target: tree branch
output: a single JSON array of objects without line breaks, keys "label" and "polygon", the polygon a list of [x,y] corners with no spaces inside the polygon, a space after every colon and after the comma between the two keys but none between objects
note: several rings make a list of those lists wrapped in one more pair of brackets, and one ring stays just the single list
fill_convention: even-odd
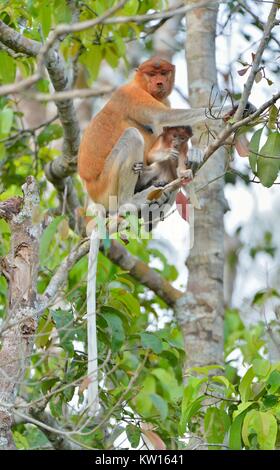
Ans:
[{"label": "tree branch", "polygon": [[[76,113],[72,100],[66,99],[57,104],[58,114],[64,131],[63,148],[63,155],[46,166],[45,172],[47,177],[62,194],[67,185],[67,200],[69,212],[73,213],[75,208],[79,206],[79,202],[71,179],[64,181],[64,178],[72,174],[76,171],[76,166],[77,154],[79,146],[79,135],[80,131]],[[56,91],[64,91],[69,85],[68,78],[65,72],[66,69],[64,60],[60,54],[53,50],[48,51],[48,54],[42,55],[43,48],[39,42],[26,38],[16,31],[8,26],[2,21],[0,21],[0,41],[11,49],[17,52],[22,52],[32,57],[38,57],[38,69],[36,73],[25,81],[31,86],[42,76],[44,68],[44,59],[52,83]],[[14,85],[6,85],[0,88],[0,94],[9,94],[25,89],[23,81]]]},{"label": "tree branch", "polygon": [[271,99],[266,102],[255,112],[233,124],[228,124],[224,130],[207,146],[204,152],[203,162],[201,166],[202,167],[211,155],[220,147],[224,144],[226,140],[232,133],[236,131],[243,126],[251,123],[272,105],[280,98],[280,92],[277,92]]},{"label": "tree branch", "polygon": [[241,119],[243,115],[246,105],[248,101],[255,78],[256,75],[259,70],[260,64],[264,50],[270,38],[271,31],[275,25],[275,21],[277,10],[279,6],[278,1],[272,4],[270,12],[266,23],[264,26],[263,35],[255,55],[253,61],[251,69],[247,80],[244,86],[244,89],[236,112],[234,117],[237,121]]},{"label": "tree branch", "polygon": [[[174,306],[175,302],[182,296],[182,292],[175,288],[158,273],[149,267],[145,263],[129,253],[121,244],[112,239],[109,251],[108,257],[111,261],[130,273],[134,278],[157,294],[160,297],[170,306]],[[75,247],[60,265],[56,272],[53,276],[40,299],[39,306],[40,312],[43,312],[46,307],[65,283],[67,280],[69,271],[79,259],[88,254],[90,244],[89,239],[84,239],[79,245]],[[103,246],[100,251],[104,251]]]},{"label": "tree branch", "polygon": [[94,88],[76,89],[72,89],[55,93],[26,93],[26,98],[34,100],[44,102],[53,101],[57,102],[62,101],[66,99],[75,99],[79,98],[82,99],[92,97],[99,97],[104,95],[111,94],[115,89],[111,87],[105,87],[103,88]]}]

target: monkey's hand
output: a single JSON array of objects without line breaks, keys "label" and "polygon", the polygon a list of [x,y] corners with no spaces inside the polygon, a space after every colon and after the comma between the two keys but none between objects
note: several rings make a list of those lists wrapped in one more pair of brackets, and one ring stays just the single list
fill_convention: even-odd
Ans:
[{"label": "monkey's hand", "polygon": [[181,185],[184,186],[189,183],[193,180],[193,173],[191,169],[186,169],[188,170],[179,170],[178,173],[178,177],[182,178]]},{"label": "monkey's hand", "polygon": [[176,148],[172,148],[170,151],[168,159],[178,161],[179,156],[179,152]]},{"label": "monkey's hand", "polygon": [[[243,113],[242,118],[245,118],[254,113],[257,109],[252,103],[248,102],[247,103]],[[238,107],[238,105],[235,105],[223,118],[224,122],[226,122],[232,117],[233,117]]]},{"label": "monkey's hand", "polygon": [[134,164],[132,168],[133,173],[137,174],[141,174],[143,172],[144,164],[143,162],[138,162]]}]

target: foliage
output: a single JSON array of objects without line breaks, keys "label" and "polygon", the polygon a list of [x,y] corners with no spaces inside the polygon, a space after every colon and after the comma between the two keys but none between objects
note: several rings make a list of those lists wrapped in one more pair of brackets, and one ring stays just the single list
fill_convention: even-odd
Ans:
[{"label": "foliage", "polygon": [[[100,396],[103,415],[101,423],[87,417],[85,405],[87,386],[86,287],[87,257],[80,259],[71,270],[64,291],[58,293],[55,305],[45,310],[39,321],[33,353],[20,392],[27,402],[42,405],[60,429],[71,430],[68,437],[86,448],[112,448],[121,435],[132,448],[137,448],[145,437],[168,448],[186,448],[189,436],[203,436],[211,449],[275,449],[279,441],[280,399],[280,363],[272,364],[267,360],[266,335],[271,327],[279,335],[277,322],[266,325],[261,323],[245,327],[237,310],[227,310],[225,324],[225,346],[226,366],[211,365],[188,370],[184,381],[184,347],[181,332],[164,302],[125,272],[109,261],[105,254],[99,254],[97,288],[97,314]],[[56,207],[56,191],[46,182],[44,166],[60,154],[60,141],[63,131],[59,121],[54,119],[34,128],[24,128],[24,116],[16,96],[0,97],[0,201],[21,194],[21,186],[29,174],[35,175],[40,187],[40,211],[33,216],[48,222],[41,239],[38,291],[43,293],[56,269],[71,250],[80,240],[71,229],[66,215],[48,217]],[[149,28],[145,24],[130,23],[98,25],[87,30],[62,37],[59,48],[66,65],[78,64],[85,76],[86,85],[91,86],[98,76],[102,59],[115,70],[122,59],[128,71],[127,46],[134,38],[139,39],[150,49]],[[59,24],[87,20],[96,18],[118,2],[111,0],[77,0],[75,12],[67,0],[1,0],[0,19],[29,39],[44,42],[52,29]],[[249,160],[252,171],[264,186],[269,187],[276,181],[280,167],[279,109],[274,105],[269,109],[267,123],[259,122],[251,138]],[[13,83],[17,77],[27,78],[35,71],[35,59],[22,53],[15,56],[8,50],[0,49],[0,85]],[[18,449],[50,448],[50,442],[38,425],[22,423],[14,426],[14,438]],[[159,259],[161,275],[171,282],[176,279],[177,273],[160,252],[149,248],[147,241],[131,241],[127,249],[147,263]],[[120,16],[144,14],[167,6],[167,2],[159,0],[130,0],[116,13]],[[10,228],[1,218],[0,223],[0,257],[7,255],[10,248]],[[261,308],[272,298],[280,298],[277,289],[267,289],[257,293],[252,301],[252,307]],[[8,298],[6,279],[0,276],[0,317],[5,320]],[[252,257],[263,251],[274,257],[275,248],[268,232],[263,243],[252,249]],[[48,94],[51,82],[45,77],[36,84],[36,90]],[[239,3],[232,1],[229,6],[233,11],[239,9]],[[162,322],[162,311],[170,317]],[[76,189],[81,193],[80,183],[76,181]],[[238,353],[239,362],[231,358]],[[245,74],[250,66],[245,63]]]},{"label": "foliage", "polygon": [[[272,364],[262,356],[265,354],[264,325],[260,324],[246,328],[240,319],[239,312],[235,310],[226,311],[225,328],[226,367],[216,366],[216,373],[224,375],[214,375],[215,366],[198,367],[189,370],[188,384],[185,388],[182,405],[182,414],[180,424],[180,429],[182,436],[187,428],[190,433],[199,434],[201,419],[204,419],[204,432],[210,449],[220,449],[224,447],[234,450],[249,449],[271,450],[279,446],[280,394],[280,363]],[[238,351],[242,358],[245,371],[240,377],[240,365],[230,358],[232,352]]]}]

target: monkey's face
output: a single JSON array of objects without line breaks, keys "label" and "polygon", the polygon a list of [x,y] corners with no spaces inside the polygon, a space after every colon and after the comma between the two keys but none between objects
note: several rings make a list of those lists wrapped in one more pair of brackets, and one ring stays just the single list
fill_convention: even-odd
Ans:
[{"label": "monkey's face", "polygon": [[173,84],[172,73],[171,71],[161,70],[152,70],[149,72],[144,74],[147,88],[147,92],[155,98],[161,100],[167,98],[171,92]]},{"label": "monkey's face", "polygon": [[179,146],[184,143],[188,142],[189,138],[193,135],[191,126],[179,126],[177,127],[164,127],[163,130],[163,136],[166,143],[166,144],[170,146],[173,145]]},{"label": "monkey's face", "polygon": [[137,79],[140,83],[143,89],[149,93],[150,95],[159,100],[163,100],[168,97],[172,90],[173,89],[175,73],[175,67],[167,61],[161,59],[155,58],[145,62],[138,68],[137,73]]}]

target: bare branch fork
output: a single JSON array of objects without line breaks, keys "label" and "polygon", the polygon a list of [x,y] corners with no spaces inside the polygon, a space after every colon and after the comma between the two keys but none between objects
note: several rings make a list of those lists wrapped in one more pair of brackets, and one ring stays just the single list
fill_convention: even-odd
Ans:
[{"label": "bare branch fork", "polygon": [[276,93],[273,97],[262,105],[257,111],[246,118],[242,119],[243,114],[251,92],[252,87],[254,83],[255,77],[259,70],[260,65],[263,53],[271,35],[271,32],[276,23],[276,16],[279,3],[273,3],[266,23],[264,26],[263,35],[260,43],[254,58],[250,73],[246,82],[244,88],[238,107],[234,116],[235,124],[228,124],[224,130],[208,145],[204,152],[203,165],[207,160],[220,146],[222,146],[226,140],[230,135],[241,127],[252,122],[280,98],[280,92]]},{"label": "bare branch fork", "polygon": [[224,144],[228,137],[229,137],[241,127],[251,123],[257,118],[272,105],[278,101],[280,97],[280,92],[277,92],[271,99],[266,102],[255,112],[233,124],[228,124],[224,130],[207,146],[204,152],[203,162],[202,166],[214,152]]},{"label": "bare branch fork", "polygon": [[253,60],[252,66],[247,80],[244,86],[244,89],[236,112],[234,117],[237,121],[241,119],[250,95],[252,87],[254,83],[255,77],[259,70],[260,65],[261,61],[265,48],[268,43],[270,39],[272,29],[275,25],[275,20],[279,4],[280,3],[276,2],[272,4],[270,12],[266,23],[264,27],[263,34],[262,38],[259,45]]}]

